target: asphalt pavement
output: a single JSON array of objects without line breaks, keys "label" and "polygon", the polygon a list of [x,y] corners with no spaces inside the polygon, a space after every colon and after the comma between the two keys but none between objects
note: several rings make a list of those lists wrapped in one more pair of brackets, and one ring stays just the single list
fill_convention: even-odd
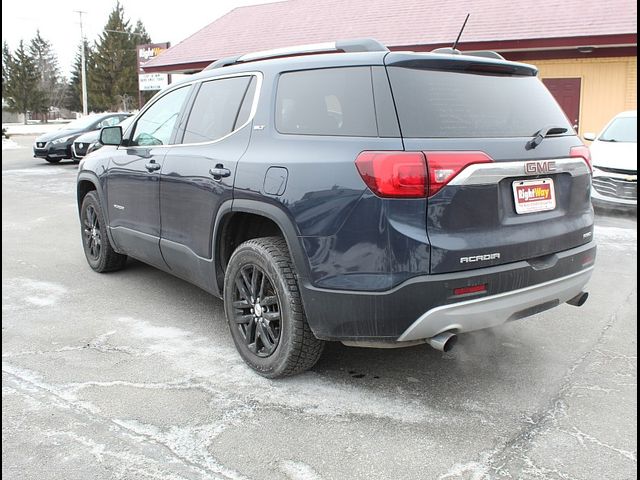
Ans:
[{"label": "asphalt pavement", "polygon": [[83,255],[75,196],[76,165],[68,161],[53,166],[31,156],[32,136],[14,136],[17,148],[2,151],[2,473],[5,479],[292,479],[633,479],[637,474],[637,217],[610,213],[597,215],[595,236],[599,249],[588,302],[582,309],[566,305],[492,330],[463,335],[452,352],[444,354],[424,346],[394,350],[359,349],[331,343],[313,371],[283,380],[269,381],[247,369],[236,353],[224,319],[222,302],[190,284],[133,260],[120,272],[98,275],[89,268]]}]

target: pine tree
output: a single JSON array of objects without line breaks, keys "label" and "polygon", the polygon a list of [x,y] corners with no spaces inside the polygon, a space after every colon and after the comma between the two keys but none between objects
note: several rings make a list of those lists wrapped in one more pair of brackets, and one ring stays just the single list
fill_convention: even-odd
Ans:
[{"label": "pine tree", "polygon": [[[101,110],[130,110],[138,106],[138,88],[136,64],[136,44],[149,42],[149,37],[141,22],[137,23],[135,29],[131,28],[129,21],[125,19],[123,7],[118,2],[111,13],[102,33],[97,42],[94,59],[95,63],[94,67],[88,76],[91,88],[95,93],[95,103],[94,108]],[[141,37],[145,42],[139,41]]]},{"label": "pine tree", "polygon": [[9,80],[10,76],[10,72],[12,60],[11,55],[7,42],[3,40],[2,51],[2,98],[4,99],[6,96],[6,92],[7,84]]},{"label": "pine tree", "polygon": [[59,70],[57,56],[53,50],[51,44],[42,37],[38,29],[35,37],[32,40],[29,49],[30,56],[34,59],[40,77],[39,86],[40,90],[44,92],[44,98],[39,110],[35,110],[40,113],[44,113],[44,119],[47,120],[47,114],[50,107],[54,107],[58,108],[62,106],[66,87],[66,83],[62,77]]},{"label": "pine tree", "polygon": [[44,92],[40,89],[39,84],[40,78],[36,63],[29,55],[22,40],[12,56],[6,84],[5,93],[9,111],[24,113],[24,122],[27,123],[29,111],[36,111],[41,110],[41,106],[44,101]]}]

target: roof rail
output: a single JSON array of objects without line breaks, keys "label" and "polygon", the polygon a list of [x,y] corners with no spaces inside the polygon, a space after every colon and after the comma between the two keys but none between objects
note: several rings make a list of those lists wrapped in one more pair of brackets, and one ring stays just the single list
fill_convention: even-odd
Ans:
[{"label": "roof rail", "polygon": [[317,53],[321,53],[338,51],[349,52],[388,52],[387,48],[375,39],[363,38],[361,39],[349,39],[323,43],[294,46],[249,53],[240,56],[228,57],[218,60],[207,66],[204,70],[219,68],[239,63],[272,58]]},{"label": "roof rail", "polygon": [[448,47],[439,48],[432,50],[432,53],[459,55],[465,55],[496,59],[505,60],[503,56],[498,53],[494,51],[462,51]]}]

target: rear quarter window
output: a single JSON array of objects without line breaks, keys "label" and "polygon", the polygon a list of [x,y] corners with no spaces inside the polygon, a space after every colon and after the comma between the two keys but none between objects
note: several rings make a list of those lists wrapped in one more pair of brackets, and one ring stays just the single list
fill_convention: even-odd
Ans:
[{"label": "rear quarter window", "polygon": [[255,91],[255,76],[241,76],[208,81],[202,83],[190,113],[183,138],[183,143],[198,143],[214,141],[228,135],[248,119],[248,111],[244,110],[242,123],[238,123],[241,113],[241,105],[246,104],[250,105]]},{"label": "rear quarter window", "polygon": [[544,127],[550,125],[567,128],[567,134],[573,134],[573,130],[565,115],[551,94],[537,77],[467,73],[396,67],[389,67],[388,71],[403,136],[421,138],[521,137],[531,136]]},{"label": "rear quarter window", "polygon": [[346,67],[282,73],[278,83],[276,106],[276,128],[280,133],[295,134],[341,136],[358,136],[373,137],[378,135],[376,121],[370,67]]}]

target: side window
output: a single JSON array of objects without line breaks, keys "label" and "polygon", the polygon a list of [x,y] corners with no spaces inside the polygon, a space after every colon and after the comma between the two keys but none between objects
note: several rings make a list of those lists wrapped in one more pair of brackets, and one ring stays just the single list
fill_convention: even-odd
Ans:
[{"label": "side window", "polygon": [[117,125],[120,121],[120,117],[116,116],[112,117],[110,117],[106,119],[105,119],[99,124],[99,128],[105,127],[108,126],[112,126]]},{"label": "side window", "polygon": [[138,120],[134,128],[131,140],[129,146],[141,146],[164,145],[169,144],[172,133],[180,112],[190,89],[186,86],[177,89],[165,95],[155,102]]},{"label": "side window", "polygon": [[278,84],[276,112],[276,128],[280,133],[297,134],[347,136],[378,136],[377,129],[370,67],[346,67],[283,73],[280,78]]},{"label": "side window", "polygon": [[235,77],[203,82],[198,93],[187,122],[183,139],[183,143],[196,143],[214,141],[232,132],[239,125],[237,122],[243,100],[247,95],[253,76]]}]

